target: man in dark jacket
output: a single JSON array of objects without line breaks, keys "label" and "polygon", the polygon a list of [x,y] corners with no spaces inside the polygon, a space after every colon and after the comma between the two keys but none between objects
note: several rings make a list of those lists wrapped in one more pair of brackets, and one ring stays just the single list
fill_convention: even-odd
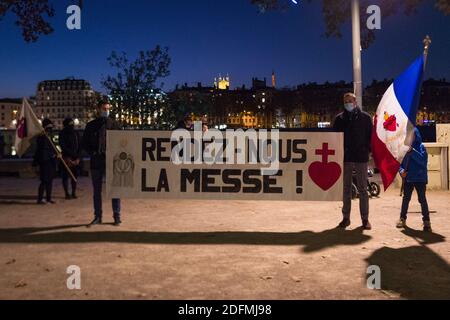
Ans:
[{"label": "man in dark jacket", "polygon": [[371,150],[371,144],[372,120],[369,114],[364,112],[357,106],[356,97],[353,93],[348,93],[344,95],[344,111],[337,116],[334,123],[334,129],[335,131],[344,133],[344,180],[343,203],[342,213],[344,218],[338,227],[345,228],[350,225],[350,219],[352,192],[351,189],[353,171],[355,171],[360,204],[360,211],[363,228],[367,230],[371,230],[371,225],[369,221],[369,203],[367,190],[368,168],[369,154]]},{"label": "man in dark jacket", "polygon": [[[91,157],[90,162],[93,187],[93,191],[94,213],[95,217],[89,226],[100,224],[102,223],[102,189],[103,179],[106,173],[106,134],[107,130],[119,130],[121,129],[118,123],[109,116],[111,106],[107,100],[102,100],[97,107],[98,117],[87,124],[83,137],[83,147]],[[120,199],[112,199],[112,205],[114,221],[114,225],[117,226],[121,225],[120,212],[121,208],[120,203]]]},{"label": "man in dark jacket", "polygon": [[421,136],[419,130],[415,127],[415,136],[414,141],[410,150],[405,157],[401,165],[399,172],[404,180],[404,191],[400,219],[397,225],[398,228],[402,228],[406,227],[407,213],[413,190],[416,189],[419,202],[421,205],[423,225],[423,230],[426,232],[432,232],[429,211],[426,195],[426,186],[428,182],[428,175],[427,171],[428,159],[428,155],[425,146],[423,145]]},{"label": "man in dark jacket", "polygon": [[[71,171],[74,177],[77,178],[79,173],[80,164],[81,158],[81,142],[78,134],[74,128],[74,123],[73,119],[69,117],[63,121],[63,129],[60,133],[59,138],[59,143],[62,151],[62,155],[64,160],[67,164]],[[61,171],[63,186],[65,193],[66,199],[77,199],[76,193],[77,183],[70,175],[65,166],[61,166]],[[68,182],[70,178],[71,182],[72,191],[73,192],[69,193],[69,187]]]},{"label": "man in dark jacket", "polygon": [[[58,157],[57,153],[49,140],[51,137],[53,127],[53,123],[48,119],[44,119],[42,123],[45,133],[38,136],[36,141],[37,147],[34,156],[33,166],[37,165],[39,166],[40,180],[40,184],[38,190],[38,197],[37,204],[55,203],[52,199],[52,193],[53,179],[55,178],[56,174],[57,159]],[[46,196],[46,203],[43,199],[45,190]]]}]

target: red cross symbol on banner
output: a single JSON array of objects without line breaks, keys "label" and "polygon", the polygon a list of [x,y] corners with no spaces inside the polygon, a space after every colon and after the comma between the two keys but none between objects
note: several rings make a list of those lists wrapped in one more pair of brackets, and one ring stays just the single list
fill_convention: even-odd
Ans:
[{"label": "red cross symbol on banner", "polygon": [[311,164],[308,170],[310,176],[314,183],[319,186],[322,190],[326,191],[333,187],[340,177],[342,172],[342,170],[338,163],[334,162],[329,162],[329,156],[335,155],[335,150],[331,150],[328,143],[322,143],[322,149],[315,150],[315,154],[322,156],[322,162],[316,161]]}]

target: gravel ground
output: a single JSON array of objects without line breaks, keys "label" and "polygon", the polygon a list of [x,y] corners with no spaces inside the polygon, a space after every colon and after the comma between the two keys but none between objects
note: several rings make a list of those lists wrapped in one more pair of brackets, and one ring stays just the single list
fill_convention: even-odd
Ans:
[{"label": "gravel ground", "polygon": [[[0,178],[0,299],[427,299],[431,298],[450,299],[450,246],[447,239],[450,234],[450,192],[436,191],[428,192],[434,234],[426,234],[421,231],[420,207],[414,195],[410,209],[409,228],[403,231],[395,228],[401,201],[398,189],[393,189],[370,201],[372,231],[361,231],[358,211],[354,209],[351,227],[346,231],[334,229],[341,218],[341,203],[245,201],[159,201],[123,200],[123,224],[119,227],[113,227],[109,200],[104,202],[104,225],[91,228],[84,227],[92,218],[91,187],[87,177],[80,180],[79,200],[64,200],[60,180],[54,182],[57,204],[39,206],[35,204],[36,180]],[[66,284],[67,266],[78,265],[81,271],[81,290],[69,290]],[[367,268],[371,264],[381,268],[381,290],[373,290],[366,288]]]}]

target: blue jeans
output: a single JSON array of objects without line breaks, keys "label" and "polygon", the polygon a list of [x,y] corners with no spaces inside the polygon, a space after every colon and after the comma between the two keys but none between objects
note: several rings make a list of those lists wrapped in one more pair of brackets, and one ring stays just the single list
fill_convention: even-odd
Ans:
[{"label": "blue jeans", "polygon": [[[93,186],[93,191],[94,213],[96,218],[102,218],[102,191],[103,179],[105,175],[105,169],[91,169],[91,173]],[[114,219],[120,219],[120,212],[121,206],[120,199],[112,199],[112,207]]]},{"label": "blue jeans", "polygon": [[401,211],[401,218],[407,220],[407,213],[412,194],[415,188],[416,189],[418,197],[419,202],[421,205],[422,214],[424,222],[430,222],[429,210],[426,197],[426,183],[418,183],[404,182],[404,192]]}]

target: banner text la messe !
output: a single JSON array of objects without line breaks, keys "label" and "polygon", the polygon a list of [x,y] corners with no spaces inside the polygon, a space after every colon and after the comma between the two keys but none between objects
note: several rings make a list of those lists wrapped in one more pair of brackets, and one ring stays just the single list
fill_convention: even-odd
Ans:
[{"label": "banner text la messe !", "polygon": [[204,133],[200,130],[190,132],[186,130],[166,131],[107,131],[107,194],[111,198],[158,199],[278,200],[301,201],[342,201],[343,137],[342,133],[323,133],[289,132],[281,133],[276,130],[267,131],[263,130],[228,130],[224,132],[212,129]]}]

